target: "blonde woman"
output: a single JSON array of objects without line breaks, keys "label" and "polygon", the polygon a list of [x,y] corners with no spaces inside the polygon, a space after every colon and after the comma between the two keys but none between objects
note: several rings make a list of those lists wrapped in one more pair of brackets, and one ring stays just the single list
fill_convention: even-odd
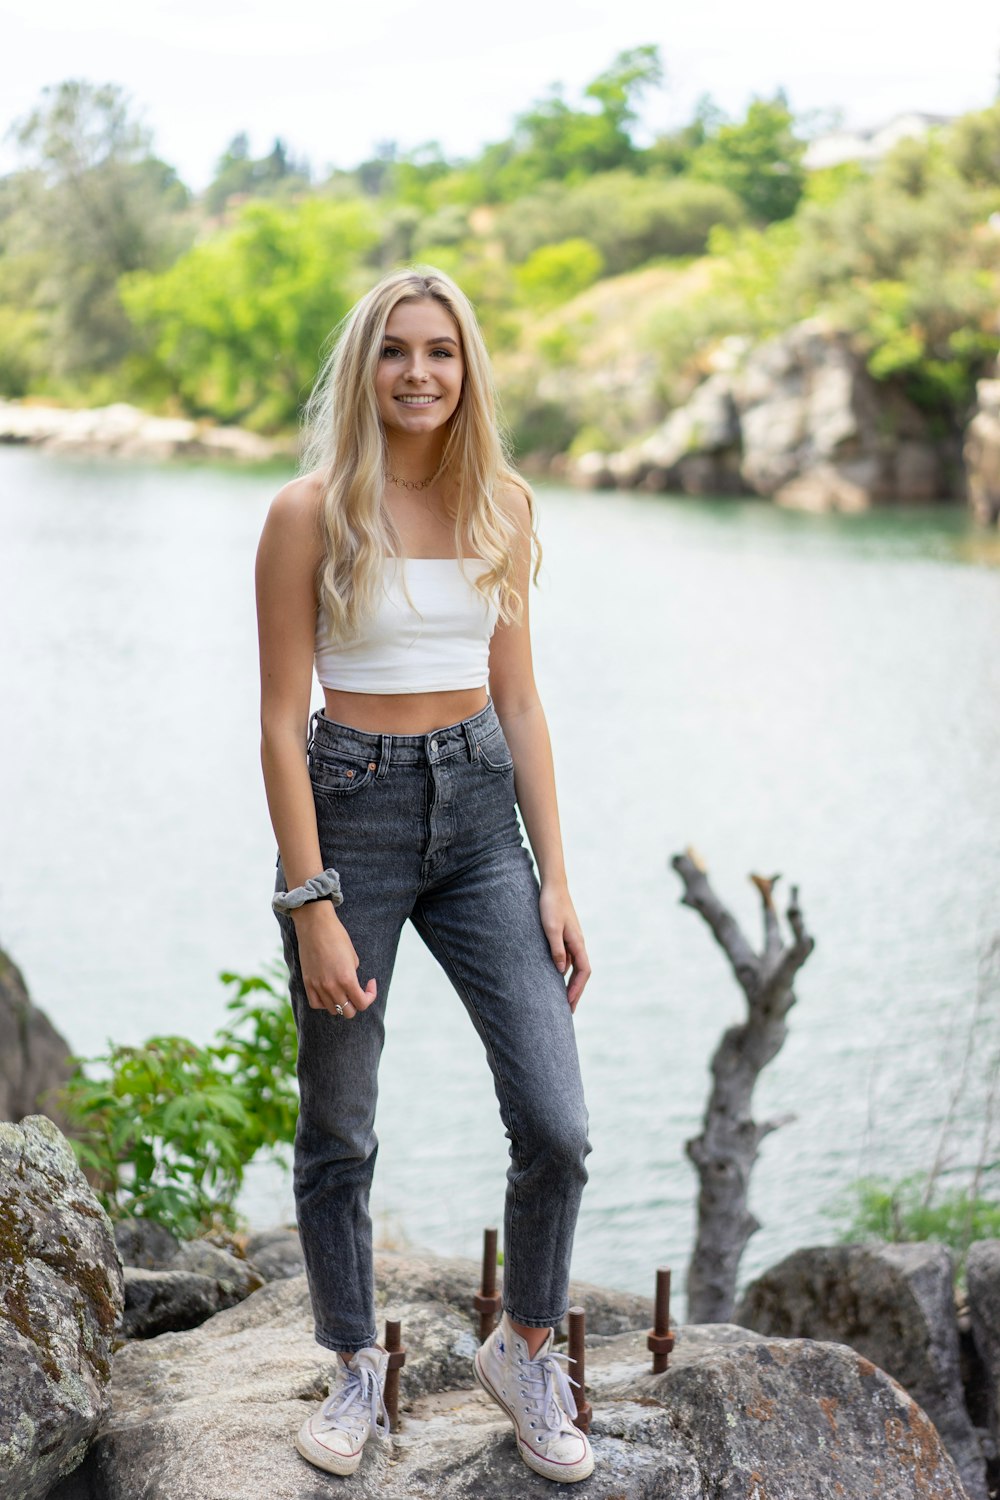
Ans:
[{"label": "blonde woman", "polygon": [[[533,678],[527,596],[539,557],[530,490],[506,462],[497,423],[488,358],[472,307],[449,277],[429,268],[390,274],[361,300],[346,320],[310,401],[304,474],[281,489],[270,507],[257,557],[263,773],[279,856],[274,906],[281,928],[299,1037],[300,1113],[295,1145],[294,1188],[318,1342],[342,1355],[332,1393],[297,1435],[298,1451],[312,1463],[337,1475],[355,1472],[369,1434],[386,1435],[382,1390],[388,1356],[376,1343],[369,1191],[377,1149],[374,1120],[389,987],[401,928],[409,919],[442,966],[483,1042],[510,1144],[505,1206],[503,1318],[475,1358],[475,1377],[513,1422],[520,1454],[531,1468],[549,1478],[572,1483],[593,1471],[591,1447],[569,1420],[576,1410],[564,1356],[552,1350],[553,1327],[566,1312],[571,1246],[590,1145],[572,1019],[591,970],[566,880],[548,729]],[[313,668],[324,690],[324,706],[309,719]],[[453,1154],[441,1135],[441,1183],[448,1188]],[[538,871],[519,833],[517,802]]]}]

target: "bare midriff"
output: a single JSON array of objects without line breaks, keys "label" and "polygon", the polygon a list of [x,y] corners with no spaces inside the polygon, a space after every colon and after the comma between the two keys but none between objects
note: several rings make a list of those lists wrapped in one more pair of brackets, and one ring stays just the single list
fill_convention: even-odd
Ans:
[{"label": "bare midriff", "polygon": [[484,708],[489,700],[486,687],[469,689],[399,694],[369,694],[326,688],[324,714],[330,720],[368,732],[407,735],[425,734],[433,730],[450,726],[472,716]]}]

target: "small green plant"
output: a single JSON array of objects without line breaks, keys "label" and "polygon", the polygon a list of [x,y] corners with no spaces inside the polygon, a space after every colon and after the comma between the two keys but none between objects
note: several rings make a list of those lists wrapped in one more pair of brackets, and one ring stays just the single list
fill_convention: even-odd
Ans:
[{"label": "small green plant", "polygon": [[[1000,1237],[1000,1197],[971,1194],[968,1188],[950,1188],[928,1198],[929,1173],[916,1173],[895,1182],[883,1177],[871,1176],[857,1180],[828,1212],[845,1223],[837,1237],[841,1242],[880,1241],[891,1243],[933,1241],[947,1245],[956,1253],[956,1279],[963,1281],[966,1255],[974,1240]],[[988,1191],[988,1178],[993,1172],[1000,1177],[1000,1163],[995,1163],[984,1172],[981,1188]]]},{"label": "small green plant", "polygon": [[183,1238],[222,1226],[232,1230],[238,1223],[234,1205],[248,1163],[263,1149],[279,1160],[294,1134],[298,1105],[295,1075],[297,1040],[282,965],[271,964],[264,975],[242,976],[224,971],[219,979],[235,991],[226,1004],[232,1018],[206,1046],[172,1034],[152,1037],[139,1047],[110,1044],[107,1052],[91,1059],[74,1058],[74,1070],[63,1097],[77,1156],[111,1218],[135,1216],[152,1218]]}]

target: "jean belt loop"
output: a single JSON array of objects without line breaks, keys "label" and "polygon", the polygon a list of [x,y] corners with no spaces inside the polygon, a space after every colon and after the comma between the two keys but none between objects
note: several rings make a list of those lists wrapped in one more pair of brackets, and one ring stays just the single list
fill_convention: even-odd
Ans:
[{"label": "jean belt loop", "polygon": [[311,716],[309,722],[309,731],[306,752],[307,756],[311,754],[314,745],[317,719],[320,717],[322,710],[318,708]]},{"label": "jean belt loop", "polygon": [[473,731],[467,719],[462,725],[464,736],[466,742],[468,759],[471,762],[476,759],[477,751],[477,742]]},{"label": "jean belt loop", "polygon": [[382,733],[380,737],[380,751],[378,768],[376,774],[378,779],[384,778],[388,772],[391,761],[391,752],[392,734]]}]

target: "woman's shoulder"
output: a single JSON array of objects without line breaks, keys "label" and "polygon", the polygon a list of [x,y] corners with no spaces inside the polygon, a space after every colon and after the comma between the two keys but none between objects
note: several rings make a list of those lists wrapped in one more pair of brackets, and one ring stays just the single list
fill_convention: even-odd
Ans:
[{"label": "woman's shoulder", "polygon": [[277,530],[287,536],[313,541],[321,534],[321,517],[325,487],[322,473],[317,470],[293,478],[280,488],[272,500],[268,511],[267,526],[270,531]]},{"label": "woman's shoulder", "polygon": [[494,502],[504,515],[519,531],[530,532],[532,519],[531,494],[527,485],[519,476],[504,474],[497,479],[493,496]]}]

